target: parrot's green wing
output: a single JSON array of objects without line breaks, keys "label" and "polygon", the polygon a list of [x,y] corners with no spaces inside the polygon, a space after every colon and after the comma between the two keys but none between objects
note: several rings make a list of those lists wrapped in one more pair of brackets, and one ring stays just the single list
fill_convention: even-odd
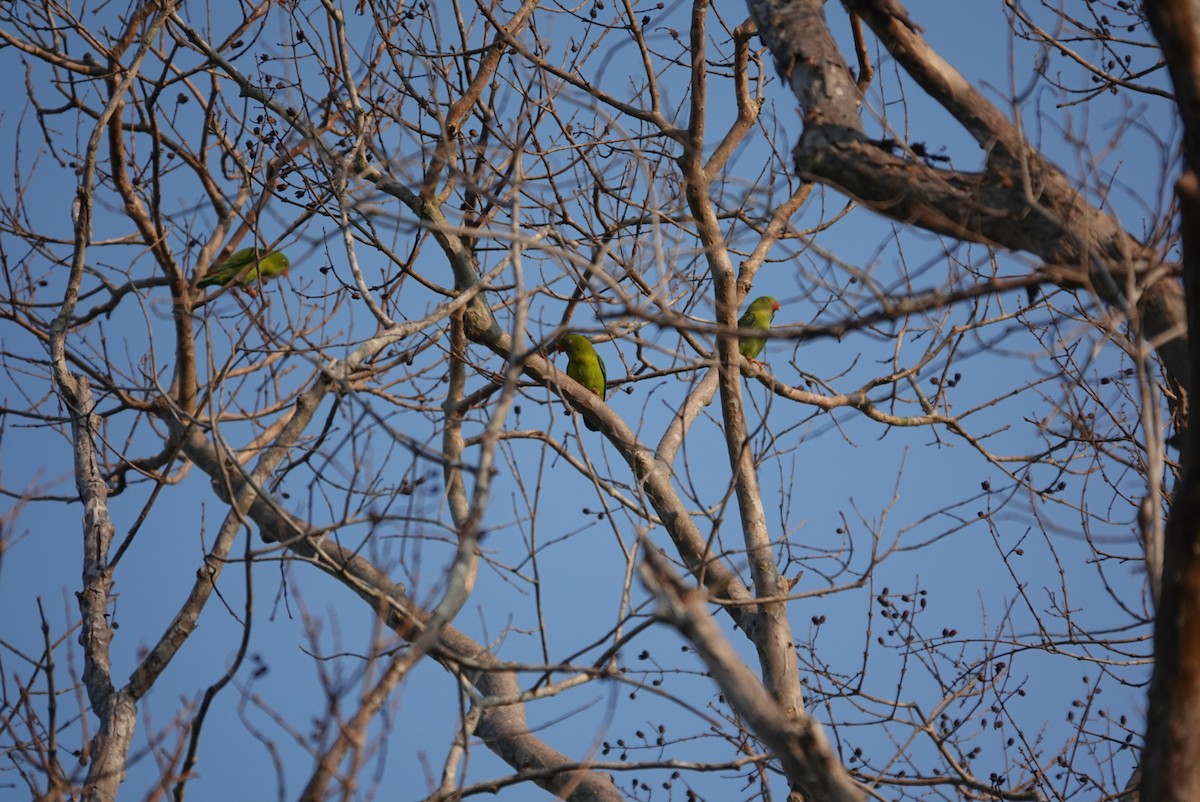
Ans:
[{"label": "parrot's green wing", "polygon": [[260,279],[265,281],[282,275],[286,275],[290,265],[290,261],[286,255],[281,252],[274,251],[269,253],[259,261],[257,272]]},{"label": "parrot's green wing", "polygon": [[249,247],[238,250],[234,253],[226,260],[218,266],[218,271],[223,271],[235,276],[240,270],[251,264],[254,260],[257,253],[257,248],[253,247]]},{"label": "parrot's green wing", "polygon": [[267,253],[260,258],[258,249],[253,246],[239,250],[217,266],[213,271],[198,283],[198,287],[224,286],[232,282],[247,288],[251,295],[256,294],[255,284],[286,274],[291,262],[283,253],[274,251]]},{"label": "parrot's green wing", "polygon": [[[603,400],[606,396],[607,371],[603,360],[586,337],[578,334],[568,334],[559,339],[557,350],[567,352],[569,360],[566,371],[567,375]],[[598,431],[597,427],[586,412],[583,412],[585,425],[589,430]]]},{"label": "parrot's green wing", "polygon": [[[761,296],[753,301],[739,320],[739,328],[756,329],[769,329],[775,313],[780,308],[778,303],[772,296]],[[766,338],[749,336],[744,336],[739,339],[739,351],[747,360],[756,361],[757,356],[761,353],[766,343]]]},{"label": "parrot's green wing", "polygon": [[197,285],[201,287],[218,286],[223,286],[235,278],[243,270],[253,262],[257,251],[253,246],[241,249],[219,264]]}]

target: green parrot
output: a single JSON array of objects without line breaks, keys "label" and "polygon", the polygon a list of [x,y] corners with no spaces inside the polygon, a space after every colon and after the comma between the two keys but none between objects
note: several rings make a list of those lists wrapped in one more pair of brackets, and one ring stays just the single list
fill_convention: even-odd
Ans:
[{"label": "green parrot", "polygon": [[232,282],[243,288],[252,296],[257,296],[257,284],[282,275],[287,275],[290,264],[288,257],[281,252],[271,251],[259,258],[257,248],[249,247],[238,250],[215,268],[198,283],[198,287],[224,286]]},{"label": "green parrot", "polygon": [[[769,329],[775,313],[781,308],[779,304],[772,296],[760,296],[751,303],[738,322],[739,328]],[[742,336],[739,340],[739,352],[748,360],[761,366],[762,363],[755,359],[762,351],[766,343],[766,337]]]},{"label": "green parrot", "polygon": [[[561,336],[555,347],[555,352],[566,352],[569,359],[566,371],[568,376],[598,396],[601,400],[605,400],[607,375],[604,362],[588,339],[580,334],[571,333]],[[586,429],[597,431],[597,427],[587,414],[583,412]]]}]

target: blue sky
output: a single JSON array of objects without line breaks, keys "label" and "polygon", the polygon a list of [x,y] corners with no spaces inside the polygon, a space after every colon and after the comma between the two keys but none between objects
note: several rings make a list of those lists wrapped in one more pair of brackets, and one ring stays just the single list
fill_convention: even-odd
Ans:
[{"label": "blue sky", "polygon": [[[790,576],[803,571],[792,616],[814,708],[847,757],[859,746],[878,769],[910,733],[902,723],[879,726],[891,698],[917,702],[928,715],[939,700],[935,681],[966,670],[993,647],[1009,675],[994,691],[951,701],[946,710],[980,730],[975,774],[1019,776],[1022,748],[1053,753],[1072,739],[1086,692],[1099,684],[1108,719],[1091,721],[1115,740],[1083,739],[1078,746],[1119,786],[1132,763],[1127,753],[1109,761],[1126,733],[1112,721],[1141,715],[1147,642],[1087,663],[1100,650],[1077,634],[1127,623],[1145,601],[1131,506],[1112,487],[1138,499],[1144,482],[1110,457],[1085,474],[1063,475],[1049,463],[1033,467],[1033,486],[1067,485],[1042,497],[1021,488],[961,439],[934,428],[886,428],[849,409],[827,414],[771,397],[760,384],[744,383],[750,418],[770,421],[755,433],[767,514]],[[631,547],[645,522],[598,497],[592,483],[535,439],[507,442],[486,518],[479,586],[454,624],[512,662],[589,664],[629,620],[623,596]],[[254,553],[251,658],[211,711],[192,798],[295,796],[311,770],[312,757],[300,743],[337,687],[345,713],[376,667],[361,657],[392,641],[358,600],[336,582],[244,535],[234,553]],[[368,486],[383,486],[390,518],[343,528],[336,536],[361,544],[423,603],[436,601],[453,539],[437,464],[414,456],[362,409],[368,404],[390,428],[438,449],[437,418],[421,409],[437,402],[440,371],[388,390],[404,401],[388,405],[367,394],[345,399],[318,457],[288,474],[278,489],[288,510],[320,523],[361,512]],[[1088,300],[1057,293],[1031,317],[1064,319],[1039,343],[1015,319],[1001,320],[955,342],[921,371],[918,386],[934,395],[930,378],[962,374],[943,402],[957,414],[1029,384],[1029,388],[971,414],[968,425],[998,454],[1028,454],[1057,442],[1064,409],[1107,410],[1133,429],[1136,410],[1116,383],[1098,383],[1130,363],[1082,317],[1099,313]],[[715,687],[676,635],[660,625],[621,653],[625,679],[590,683],[529,707],[530,724],[554,746],[578,758],[728,760],[733,731]],[[939,286],[971,267],[1019,276],[1034,260],[950,242],[859,211],[808,241],[780,244],[753,287],[782,301],[775,325],[826,323],[845,312],[831,287],[852,298],[851,268],[894,295]],[[227,294],[197,319],[205,355],[240,368],[277,336],[312,325],[313,352],[285,355],[268,390],[228,379],[222,390],[247,409],[310,381],[315,363],[343,356],[375,328],[370,313],[339,290],[349,271],[335,222],[318,216],[286,238],[293,274],[265,291],[264,329],[247,328],[239,301]],[[1116,213],[1131,232],[1154,231],[1165,206],[1161,142],[1173,143],[1174,122],[1165,100],[1103,95],[1079,107],[1041,87],[1021,107],[1030,139]],[[175,613],[226,510],[194,468],[153,504],[116,577],[114,677],[122,681]],[[47,500],[22,507],[0,563],[1,668],[9,683],[32,672],[21,656],[41,651],[37,598],[44,604],[60,665],[78,665],[79,508]],[[764,356],[773,374],[798,387],[810,376],[843,393],[915,360],[952,326],[1015,313],[1027,301],[1018,293],[983,307],[933,313],[899,337],[893,328],[813,341],[771,341]],[[378,733],[384,758],[365,775],[384,798],[421,799],[432,790],[452,738],[459,693],[454,678],[427,660],[397,690]],[[1009,39],[1001,4],[913,2],[908,9],[946,59],[998,102],[1028,82],[1037,49]],[[242,564],[234,563],[196,633],[141,707],[140,738],[166,728],[228,667],[240,644],[246,595]],[[45,247],[61,259],[69,253],[71,169],[55,166],[23,101],[13,93],[0,108],[0,174],[40,176],[24,190],[33,228],[64,238]],[[169,382],[171,320],[164,289],[158,287],[73,342],[88,359],[106,351],[131,383],[150,374]],[[964,169],[981,158],[973,143],[877,52],[879,91],[865,110]],[[728,466],[715,404],[690,436],[676,466],[678,484],[725,547],[738,548],[737,507],[726,498]],[[710,291],[693,237],[664,224],[613,248],[653,286],[662,281],[696,319],[712,320]],[[61,496],[71,493],[70,446],[58,431],[9,414],[0,447],[3,487]],[[601,437],[579,429],[547,389],[525,387],[511,428],[547,430],[631,496],[629,469]],[[609,403],[653,445],[692,375],[633,381],[610,393]],[[534,298],[527,335],[542,340],[557,326],[573,284],[562,267],[569,255],[527,251],[524,282],[549,288]],[[165,202],[178,216],[172,246],[190,271],[213,216],[195,186],[180,179]],[[787,194],[759,130],[731,163],[728,180],[768,206]],[[3,406],[59,411],[41,363],[8,359]],[[800,130],[794,103],[768,68],[767,106],[784,159]],[[386,244],[405,254],[413,241],[412,220],[392,200],[367,194]],[[93,249],[101,274],[143,278],[152,263],[138,246]],[[403,181],[420,174],[422,149],[410,133],[394,125],[391,166]],[[141,455],[151,451],[151,430],[114,413],[107,436]],[[147,504],[150,487],[143,484],[112,500],[119,541]],[[159,770],[141,740],[125,786],[130,798],[146,797]],[[638,68],[622,45],[591,75],[598,85],[622,87]],[[410,280],[390,307],[400,318],[419,319],[439,299]],[[794,224],[808,227],[841,211],[845,197],[819,187]],[[639,356],[631,337],[600,345],[612,379],[624,378]],[[687,7],[673,3],[656,15],[651,41],[671,53],[671,28],[686,30]],[[678,332],[653,325],[643,332],[656,368],[672,367]],[[906,626],[881,617],[883,589],[938,650],[905,647]],[[594,332],[623,323],[622,308],[580,306],[572,325]],[[5,351],[44,360],[42,345],[6,321],[0,328]],[[736,793],[744,781],[728,774],[686,777],[703,796]],[[464,782],[504,775],[505,767],[476,743]],[[267,237],[282,236],[303,207],[278,201],[263,221]],[[413,267],[446,287],[453,279],[430,241]],[[38,257],[49,285],[35,296],[53,315],[65,268]],[[1093,381],[1089,391],[1056,379],[1057,361],[1070,356]],[[861,578],[875,539],[890,554],[859,589],[828,593]],[[95,238],[129,234],[118,208],[104,208]],[[393,277],[394,265],[359,247],[367,280]],[[565,92],[560,102],[585,121],[603,118],[580,92]],[[837,698],[817,668],[865,691],[862,697]],[[232,444],[246,443],[258,424],[230,422],[220,431]],[[554,41],[589,41],[573,21],[555,20]],[[646,193],[672,209],[682,204],[665,178]],[[684,101],[678,72],[663,77],[667,105]],[[664,799],[683,792],[658,788],[670,772],[636,771]],[[1060,644],[1058,654],[1037,650],[1039,620]],[[7,227],[2,248],[11,265],[26,255]],[[230,119],[262,113],[230,92]],[[509,253],[499,240],[480,257],[485,271]],[[729,113],[718,88],[710,124],[717,131]],[[286,29],[273,18],[261,40],[270,51]],[[347,12],[351,36],[368,52],[363,22]],[[423,341],[416,365],[434,364],[439,343]],[[16,75],[22,63],[13,49],[0,50],[0,63]],[[650,611],[637,580],[629,593],[639,616]],[[921,771],[935,765],[927,745],[911,751]],[[747,641],[723,618],[722,627],[752,662]],[[479,366],[499,371],[500,360],[474,348]],[[990,706],[1000,706],[1013,721],[996,728]],[[398,488],[418,476],[428,480],[410,496]],[[276,745],[283,791],[264,740]],[[660,725],[671,743],[663,751],[653,741]],[[692,711],[657,694],[660,690],[685,698]],[[624,169],[616,156],[604,166],[615,177]],[[663,531],[651,528],[650,541],[669,546]],[[1029,740],[1006,745],[1018,725]]]}]

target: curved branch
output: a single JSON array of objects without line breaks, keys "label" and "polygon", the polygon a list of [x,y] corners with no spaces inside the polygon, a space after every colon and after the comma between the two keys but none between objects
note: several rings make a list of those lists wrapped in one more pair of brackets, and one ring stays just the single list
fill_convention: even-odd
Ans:
[{"label": "curved branch", "polygon": [[863,19],[914,79],[968,130],[988,155],[985,171],[976,173],[933,168],[913,158],[892,154],[893,143],[868,138],[858,113],[859,97],[848,68],[826,24],[821,0],[747,0],[764,42],[773,50],[778,68],[803,106],[804,132],[793,152],[797,172],[804,177],[839,188],[873,210],[892,219],[956,238],[1032,253],[1052,267],[1060,287],[1090,286],[1100,298],[1140,323],[1142,335],[1153,343],[1169,374],[1186,387],[1191,373],[1185,337],[1186,325],[1182,290],[1172,271],[1164,270],[1158,255],[1126,232],[1114,218],[1095,207],[1067,177],[1027,143],[1022,132],[931,49],[895,0],[843,0],[848,9]]},{"label": "curved branch", "polygon": [[756,734],[775,752],[789,781],[803,792],[806,799],[827,802],[861,802],[863,795],[826,739],[819,723],[807,715],[803,709],[792,712],[783,711],[724,637],[708,611],[706,595],[694,588],[689,588],[671,571],[668,561],[651,543],[644,543],[645,558],[639,570],[643,582],[659,601],[658,614],[681,633],[695,649],[732,706]]}]

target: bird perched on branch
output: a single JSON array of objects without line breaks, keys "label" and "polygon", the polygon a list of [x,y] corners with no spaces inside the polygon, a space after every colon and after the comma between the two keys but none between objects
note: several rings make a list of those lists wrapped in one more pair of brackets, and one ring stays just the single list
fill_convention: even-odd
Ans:
[{"label": "bird perched on branch", "polygon": [[[606,396],[606,386],[607,376],[604,362],[588,339],[582,335],[574,333],[568,333],[559,338],[554,351],[567,353],[569,361],[566,370],[567,375],[603,400]],[[597,431],[598,427],[589,414],[580,409],[586,428],[592,431]]]},{"label": "bird perched on branch", "polygon": [[248,247],[237,251],[226,260],[218,265],[198,283],[198,287],[223,286],[232,283],[243,288],[252,296],[256,296],[258,292],[257,285],[281,275],[287,275],[290,264],[288,257],[281,252],[274,251],[268,252],[260,257],[258,249],[254,247]]},{"label": "bird perched on branch", "polygon": [[[751,303],[738,322],[739,328],[770,329],[775,312],[781,308],[779,304],[772,296],[760,296]],[[748,360],[761,367],[762,363],[755,359],[762,351],[766,343],[766,338],[744,335],[739,338],[739,352]]]}]

